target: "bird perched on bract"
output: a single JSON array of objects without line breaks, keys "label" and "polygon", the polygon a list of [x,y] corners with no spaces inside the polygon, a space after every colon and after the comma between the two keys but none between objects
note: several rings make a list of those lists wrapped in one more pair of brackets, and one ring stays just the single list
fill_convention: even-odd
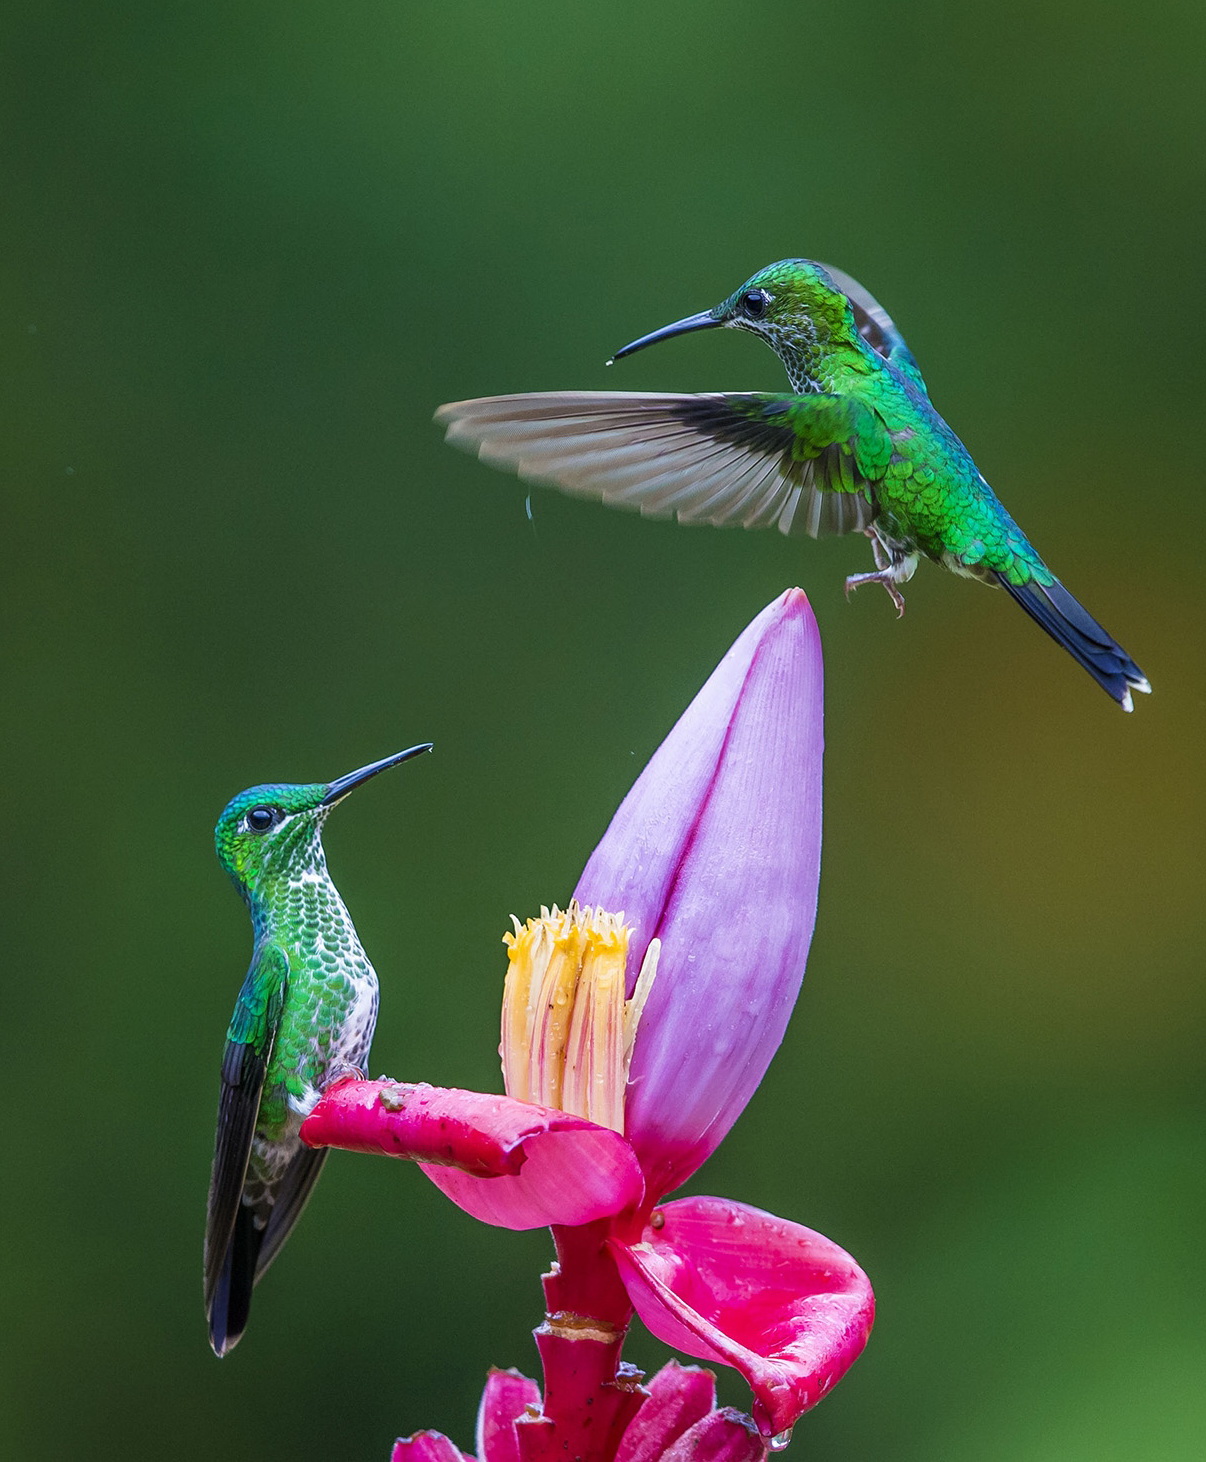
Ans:
[{"label": "bird perched on bract", "polygon": [[672,336],[715,327],[739,328],[757,334],[775,350],[790,377],[791,394],[558,392],[489,397],[444,405],[435,415],[450,443],[478,453],[482,460],[577,495],[683,522],[758,527],[777,525],[783,533],[815,537],[862,530],[871,540],[876,568],[847,578],[846,589],[880,583],[903,613],[901,589],[923,555],[959,574],[1003,587],[1128,712],[1133,692],[1151,689],[1135,662],[1054,577],[982,476],[967,450],[934,408],[916,361],[891,317],[861,285],[837,269],[804,259],[788,259],[760,270],[721,304],[646,335],[617,351],[615,361]]},{"label": "bird perched on bract", "polygon": [[371,764],[329,783],[261,785],[240,793],[225,808],[214,831],[218,857],[248,906],[254,933],[254,952],[227,1033],[205,1240],[205,1304],[212,1348],[221,1357],[237,1343],[246,1326],[252,1290],[279,1251],[308,1199],[327,1154],[303,1146],[298,1131],[329,1080],[364,1068],[378,1015],[378,980],[328,872],[320,834],[328,814],[350,791],[378,773],[431,749],[426,742]]}]

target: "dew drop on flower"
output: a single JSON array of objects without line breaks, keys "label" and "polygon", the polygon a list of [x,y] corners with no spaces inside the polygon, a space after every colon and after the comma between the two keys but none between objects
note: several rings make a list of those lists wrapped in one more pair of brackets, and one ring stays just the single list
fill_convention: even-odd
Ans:
[{"label": "dew drop on flower", "polygon": [[792,1429],[790,1427],[770,1438],[768,1445],[769,1450],[774,1453],[783,1452],[788,1446],[792,1438]]}]

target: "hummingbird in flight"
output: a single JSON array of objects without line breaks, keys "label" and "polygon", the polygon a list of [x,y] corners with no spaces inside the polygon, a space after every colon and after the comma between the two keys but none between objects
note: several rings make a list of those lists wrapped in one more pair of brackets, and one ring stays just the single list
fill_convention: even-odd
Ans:
[{"label": "hummingbird in flight", "polygon": [[869,537],[876,568],[846,578],[846,593],[865,584],[881,584],[903,614],[902,590],[923,556],[963,576],[1001,587],[1128,712],[1135,692],[1151,688],[1136,663],[1057,580],[991,489],[967,450],[932,404],[920,369],[895,322],[867,290],[840,270],[805,259],[786,259],[760,270],[720,304],[643,336],[617,352],[614,361],[671,337],[711,328],[735,328],[758,335],[771,346],[788,372],[790,393],[736,392],[696,394],[593,392],[526,393],[445,404],[435,415],[451,443],[478,453],[482,460],[576,495],[684,522],[761,527],[775,525],[786,534],[811,537],[860,531]]},{"label": "hummingbird in flight", "polygon": [[260,785],[240,793],[224,808],[215,830],[216,855],[250,910],[254,942],[252,958],[228,1029],[222,1067],[219,1111],[205,1235],[205,1303],[212,1349],[221,1357],[239,1341],[247,1322],[252,1292],[296,1223],[322,1168],[327,1152],[304,1147],[298,1131],[327,1083],[366,1064],[377,1016],[379,983],[328,870],[321,838],[327,814],[352,790],[383,771],[432,749],[426,742],[370,764],[329,783]]}]

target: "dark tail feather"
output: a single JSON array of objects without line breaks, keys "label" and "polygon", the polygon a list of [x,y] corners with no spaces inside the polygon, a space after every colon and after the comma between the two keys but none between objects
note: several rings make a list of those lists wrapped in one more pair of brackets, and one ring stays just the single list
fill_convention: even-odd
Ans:
[{"label": "dark tail feather", "polygon": [[1013,584],[998,572],[996,579],[1034,620],[1059,644],[1128,712],[1133,710],[1131,691],[1150,692],[1150,685],[1140,669],[1125,651],[1087,612],[1057,580],[1046,586],[1033,582],[1023,585]]},{"label": "dark tail feather", "polygon": [[256,1227],[252,1209],[244,1204],[240,1204],[209,1312],[210,1339],[213,1350],[220,1357],[229,1352],[240,1339],[247,1324],[258,1256],[263,1238],[263,1230]]},{"label": "dark tail feather", "polygon": [[293,1159],[275,1190],[270,1215],[262,1232],[255,1263],[255,1283],[259,1282],[273,1261],[298,1219],[310,1196],[328,1155],[328,1149],[311,1150],[303,1148]]}]

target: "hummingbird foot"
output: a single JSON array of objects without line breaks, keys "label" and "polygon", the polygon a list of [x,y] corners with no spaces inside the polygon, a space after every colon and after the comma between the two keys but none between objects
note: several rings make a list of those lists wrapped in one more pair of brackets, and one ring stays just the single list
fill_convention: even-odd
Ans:
[{"label": "hummingbird foot", "polygon": [[338,1061],[330,1065],[320,1086],[324,1091],[331,1086],[350,1078],[363,1081],[367,1079],[367,1072],[350,1063]]},{"label": "hummingbird foot", "polygon": [[873,525],[863,531],[870,541],[877,571],[846,577],[845,592],[848,600],[852,590],[868,583],[879,583],[885,588],[897,610],[898,618],[903,616],[905,607],[904,597],[897,586],[911,578],[917,563],[916,555],[910,552],[907,545],[883,537],[879,528]]},{"label": "hummingbird foot", "polygon": [[905,599],[897,585],[897,581],[900,576],[898,566],[890,565],[876,571],[848,576],[845,581],[845,593],[848,600],[852,591],[867,584],[881,584],[888,593],[897,610],[898,618],[903,617],[905,610]]},{"label": "hummingbird foot", "polygon": [[872,548],[876,569],[881,571],[889,568],[892,562],[892,558],[883,544],[875,527],[871,526],[864,530],[865,535],[869,540]]}]

